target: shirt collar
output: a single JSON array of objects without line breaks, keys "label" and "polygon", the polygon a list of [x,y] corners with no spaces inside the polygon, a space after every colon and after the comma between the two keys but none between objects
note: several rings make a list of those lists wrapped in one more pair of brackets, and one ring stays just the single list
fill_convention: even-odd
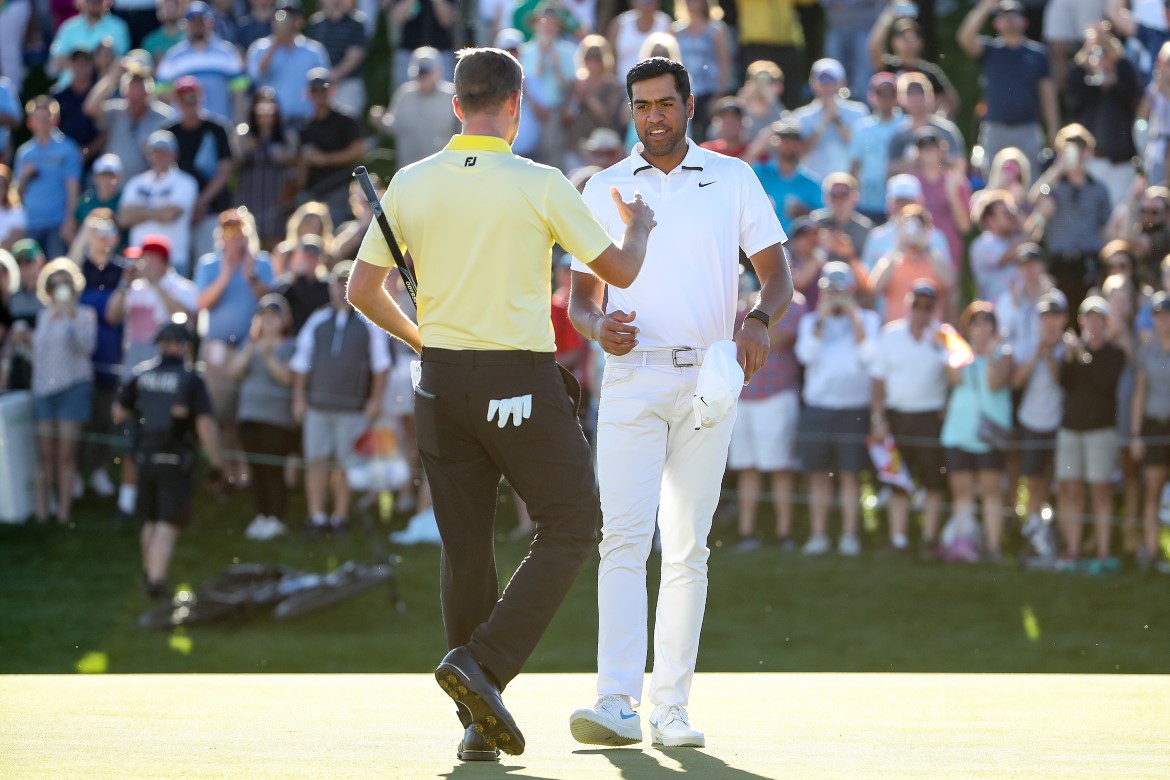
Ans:
[{"label": "shirt collar", "polygon": [[[700,171],[704,169],[705,157],[705,151],[693,143],[691,139],[687,137],[688,152],[677,170],[690,171]],[[629,159],[632,173],[636,175],[654,167],[643,157],[644,143],[638,142],[634,147]]]},{"label": "shirt collar", "polygon": [[502,137],[490,136],[455,134],[443,150],[448,151],[475,151],[512,153],[511,147]]}]

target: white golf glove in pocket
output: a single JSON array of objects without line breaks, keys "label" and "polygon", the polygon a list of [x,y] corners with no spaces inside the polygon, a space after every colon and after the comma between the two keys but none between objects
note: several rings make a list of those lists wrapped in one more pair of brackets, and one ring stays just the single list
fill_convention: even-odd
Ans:
[{"label": "white golf glove in pocket", "polygon": [[532,411],[532,394],[510,398],[490,401],[486,418],[489,423],[498,416],[498,428],[505,428],[510,415],[513,425],[517,427],[521,425],[524,420],[530,418]]}]

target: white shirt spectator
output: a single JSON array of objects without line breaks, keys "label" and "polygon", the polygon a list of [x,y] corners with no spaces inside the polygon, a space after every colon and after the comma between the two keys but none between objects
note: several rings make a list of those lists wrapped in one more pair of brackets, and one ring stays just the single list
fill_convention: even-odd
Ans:
[{"label": "white shirt spectator", "polygon": [[[125,356],[124,363],[127,373],[139,363],[152,358],[158,353],[153,341],[161,326],[170,321],[172,315],[156,287],[143,278],[133,280],[125,295],[124,308],[124,336]],[[186,309],[190,318],[197,309],[197,291],[193,282],[182,277],[171,268],[165,273],[157,284],[172,298]]]},{"label": "white shirt spectator", "polygon": [[969,250],[969,260],[977,288],[978,299],[994,302],[1011,289],[1012,283],[1019,280],[1019,265],[1014,262],[1004,265],[999,261],[1020,241],[1013,237],[1002,237],[985,230],[973,241]]},{"label": "white shirt spectator", "polygon": [[1039,340],[1040,316],[1036,308],[1038,297],[1033,298],[1010,288],[993,301],[1000,330],[1011,349],[1013,360],[1017,365],[1030,360],[1038,348]]},{"label": "white shirt spectator", "polygon": [[886,406],[889,410],[905,413],[940,411],[945,407],[948,387],[945,371],[947,353],[939,337],[939,323],[933,322],[924,330],[920,340],[913,337],[907,320],[901,319],[889,323],[882,328],[871,366],[872,376],[885,384]]},{"label": "white shirt spectator", "polygon": [[806,404],[827,409],[853,409],[869,406],[871,395],[870,367],[873,361],[881,324],[879,315],[871,310],[861,309],[865,337],[859,344],[856,340],[851,316],[832,316],[825,319],[820,336],[813,334],[818,316],[816,312],[807,313],[800,319],[795,350],[797,358],[805,367],[803,397]]},{"label": "white shirt spectator", "polygon": [[[27,227],[27,222],[24,209],[18,205],[13,207],[0,208],[0,243],[4,243],[9,242],[9,236],[15,230],[25,231]],[[11,186],[17,186],[14,182]]]},{"label": "white shirt spectator", "polygon": [[[335,337],[338,341],[343,336],[349,316],[358,316],[369,332],[369,355],[371,372],[377,373],[389,370],[392,361],[386,332],[374,325],[370,321],[347,308],[336,311],[328,305],[312,313],[296,338],[295,350],[289,365],[290,370],[299,374],[308,374],[311,369],[315,330],[331,318],[335,318]],[[339,343],[334,345],[339,348]]]},{"label": "white shirt spectator", "polygon": [[[1046,363],[1041,362],[1034,369],[1025,385],[1017,413],[1018,422],[1029,430],[1040,433],[1054,433],[1060,428],[1063,414],[1064,392],[1057,378],[1053,377],[1052,373]],[[1058,344],[1054,353],[1058,363],[1063,362],[1064,346]]]},{"label": "white shirt spectator", "polygon": [[199,186],[195,179],[175,166],[161,176],[153,171],[148,171],[130,179],[124,188],[121,201],[121,206],[140,206],[155,209],[176,206],[183,211],[174,221],[148,220],[131,227],[129,241],[131,245],[140,245],[146,235],[156,233],[165,235],[170,239],[172,264],[177,270],[186,271],[190,268],[191,218],[199,192]]}]

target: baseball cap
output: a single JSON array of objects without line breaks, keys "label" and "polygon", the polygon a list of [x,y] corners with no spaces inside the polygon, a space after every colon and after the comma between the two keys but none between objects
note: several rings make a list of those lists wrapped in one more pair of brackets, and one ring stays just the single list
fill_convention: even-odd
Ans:
[{"label": "baseball cap", "polygon": [[332,80],[328,69],[323,67],[316,67],[309,70],[306,76],[309,89],[324,89],[332,86]]},{"label": "baseball cap", "polygon": [[839,82],[845,80],[846,76],[844,66],[838,61],[831,58],[823,58],[816,61],[811,68],[811,76],[813,80],[835,81]]},{"label": "baseball cap", "polygon": [[921,35],[921,27],[917,20],[909,18],[900,18],[892,25],[892,33],[895,37],[908,31],[912,31]]},{"label": "baseball cap", "polygon": [[320,237],[312,234],[306,234],[299,239],[298,245],[298,249],[314,251],[320,254],[324,252],[324,246]]},{"label": "baseball cap", "polygon": [[260,298],[257,305],[257,313],[270,310],[277,311],[284,316],[291,317],[291,309],[290,305],[285,297],[278,293],[268,293]]},{"label": "baseball cap", "polygon": [[1151,313],[1156,314],[1170,312],[1170,295],[1165,291],[1160,291],[1152,296],[1150,301]]},{"label": "baseball cap", "polygon": [[1067,313],[1068,309],[1068,304],[1067,297],[1058,289],[1052,289],[1042,295],[1035,306],[1039,314],[1056,313]]},{"label": "baseball cap", "polygon": [[1088,296],[1080,305],[1078,309],[1078,315],[1084,315],[1094,313],[1104,317],[1108,317],[1110,313],[1110,308],[1108,302],[1103,298],[1099,296]]},{"label": "baseball cap", "polygon": [[607,127],[600,127],[594,129],[590,134],[587,140],[582,143],[582,148],[586,151],[592,152],[599,151],[617,151],[622,150],[624,145],[620,136],[615,130]]},{"label": "baseball cap", "polygon": [[196,76],[186,75],[179,78],[175,81],[174,88],[176,94],[198,93],[202,91],[202,85]]},{"label": "baseball cap", "polygon": [[523,44],[525,39],[523,33],[519,30],[515,28],[506,28],[497,33],[494,42],[495,48],[506,50],[517,49]]},{"label": "baseball cap", "polygon": [[173,322],[168,322],[159,329],[154,339],[155,344],[165,341],[168,341],[183,344],[193,343],[193,337],[189,328],[184,325]]},{"label": "baseball cap", "polygon": [[189,5],[185,15],[186,20],[191,20],[197,18],[211,17],[213,15],[210,6],[202,0],[193,0]]},{"label": "baseball cap", "polygon": [[1024,6],[1017,0],[1000,0],[1000,1],[991,15],[996,16],[1012,13],[1020,15],[1024,15]]},{"label": "baseball cap", "polygon": [[915,146],[920,146],[926,143],[933,143],[936,145],[940,144],[943,139],[942,135],[933,126],[927,125],[914,131],[912,135],[912,141]]},{"label": "baseball cap", "polygon": [[792,121],[785,119],[781,119],[772,123],[771,128],[771,132],[775,135],[781,138],[795,138],[799,139],[802,137],[799,125]]},{"label": "baseball cap", "polygon": [[795,238],[807,232],[817,230],[817,226],[812,220],[804,216],[795,218],[791,221],[786,232],[790,239]]},{"label": "baseball cap", "polygon": [[876,91],[880,87],[889,87],[896,90],[897,86],[897,78],[893,73],[886,71],[874,73],[869,82],[869,88]]},{"label": "baseball cap", "polygon": [[925,297],[933,300],[937,300],[939,295],[938,288],[932,280],[925,278],[920,278],[912,281],[911,293],[913,297]]},{"label": "baseball cap", "polygon": [[298,15],[302,15],[302,6],[299,0],[280,0],[275,7],[275,11],[283,11]]},{"label": "baseball cap", "polygon": [[95,175],[106,173],[111,173],[119,176],[122,175],[124,169],[121,161],[117,154],[111,153],[106,153],[97,158],[94,162],[92,170]]},{"label": "baseball cap", "polygon": [[818,282],[818,287],[823,290],[845,291],[853,289],[854,284],[854,277],[852,269],[848,264],[840,261],[833,261],[825,264]]},{"label": "baseball cap", "polygon": [[744,385],[744,372],[737,358],[737,348],[734,342],[727,339],[713,343],[707,350],[699,370],[692,402],[696,430],[702,427],[713,427],[723,421],[735,407]]},{"label": "baseball cap", "polygon": [[412,78],[438,70],[441,64],[441,56],[439,51],[433,47],[425,46],[415,49],[411,54],[408,75]]},{"label": "baseball cap", "polygon": [[155,233],[144,236],[138,247],[128,247],[123,254],[127,259],[138,259],[148,252],[161,255],[165,261],[169,262],[171,253],[171,243],[168,237],[162,234]]},{"label": "baseball cap", "polygon": [[18,263],[31,262],[39,258],[44,257],[44,252],[41,246],[36,240],[29,238],[24,238],[15,242],[12,248],[11,253]]},{"label": "baseball cap", "polygon": [[1042,250],[1040,246],[1031,242],[1026,242],[1017,247],[1015,254],[1019,262],[1025,262],[1033,260],[1044,262],[1045,258]]},{"label": "baseball cap", "polygon": [[177,153],[178,149],[178,140],[172,132],[165,130],[157,130],[148,137],[146,144],[146,148],[150,150],[159,149],[166,149],[173,153]]},{"label": "baseball cap", "polygon": [[343,284],[347,283],[352,270],[353,262],[348,260],[340,262],[332,268],[328,276],[329,283],[339,283]]},{"label": "baseball cap", "polygon": [[899,174],[890,178],[887,183],[886,192],[887,200],[906,200],[919,201],[923,196],[921,184],[917,178],[909,174]]}]

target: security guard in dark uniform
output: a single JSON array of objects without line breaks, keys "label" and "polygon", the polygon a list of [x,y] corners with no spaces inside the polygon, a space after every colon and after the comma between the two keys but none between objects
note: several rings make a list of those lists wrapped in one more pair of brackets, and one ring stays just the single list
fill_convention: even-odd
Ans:
[{"label": "security guard in dark uniform", "polygon": [[197,458],[197,444],[201,441],[216,472],[220,472],[221,464],[215,418],[205,382],[189,364],[193,336],[185,325],[169,322],[160,329],[155,339],[160,356],[136,367],[132,378],[122,387],[114,415],[117,424],[131,418],[135,421],[132,453],[139,470],[138,511],[144,522],[141,534],[143,565],[147,594],[154,599],[167,595],[166,576],[171,556],[180,531],[191,520],[193,473]]}]

